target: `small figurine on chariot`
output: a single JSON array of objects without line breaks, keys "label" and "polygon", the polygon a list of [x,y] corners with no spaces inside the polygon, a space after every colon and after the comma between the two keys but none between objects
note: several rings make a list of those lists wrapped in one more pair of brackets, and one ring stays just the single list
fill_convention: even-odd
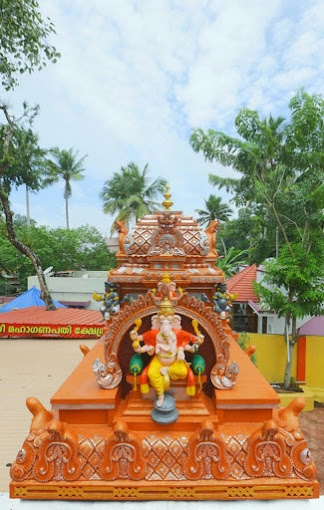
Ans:
[{"label": "small figurine on chariot", "polygon": [[219,313],[222,320],[226,318],[226,312],[231,313],[232,307],[232,302],[237,298],[237,294],[232,295],[227,291],[227,287],[226,282],[221,282],[216,285],[215,292],[212,298],[214,312]]},{"label": "small figurine on chariot", "polygon": [[104,296],[100,295],[95,292],[93,294],[93,299],[97,301],[103,301],[100,311],[103,316],[103,320],[109,320],[111,315],[118,313],[120,309],[120,303],[116,285],[108,280],[105,283],[105,291]]},{"label": "small figurine on chariot", "polygon": [[160,304],[163,298],[167,297],[172,303],[176,304],[181,298],[183,294],[183,290],[179,287],[177,289],[176,283],[171,281],[168,273],[166,272],[163,276],[162,280],[157,284],[157,289],[153,289],[153,294],[155,298],[155,303]]}]

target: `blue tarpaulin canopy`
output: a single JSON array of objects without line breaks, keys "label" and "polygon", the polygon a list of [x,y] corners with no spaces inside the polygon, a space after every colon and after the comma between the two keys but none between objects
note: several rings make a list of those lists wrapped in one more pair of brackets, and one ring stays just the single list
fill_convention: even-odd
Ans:
[{"label": "blue tarpaulin canopy", "polygon": [[[4,307],[0,308],[0,313],[8,312],[14,309],[22,309],[34,306],[45,306],[44,301],[40,297],[40,290],[33,286],[32,288],[9,303],[7,303]],[[54,304],[58,308],[67,308],[57,301],[53,299]]]}]

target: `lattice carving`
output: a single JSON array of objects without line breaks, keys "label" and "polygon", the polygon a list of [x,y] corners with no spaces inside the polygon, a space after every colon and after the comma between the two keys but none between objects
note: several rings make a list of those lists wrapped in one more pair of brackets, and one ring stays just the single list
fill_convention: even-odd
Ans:
[{"label": "lattice carving", "polygon": [[198,433],[194,434],[189,441],[188,448],[188,458],[184,464],[184,473],[186,478],[193,480],[209,479],[213,478],[218,479],[224,479],[228,477],[230,470],[230,466],[227,457],[225,444],[220,438],[216,437],[214,426],[210,421],[204,421]]},{"label": "lattice carving", "polygon": [[23,486],[21,485],[14,487],[10,497],[14,498],[27,499],[40,498],[45,499],[98,500],[203,500],[263,499],[310,498],[317,497],[314,493],[314,487],[310,485],[294,485],[290,483],[285,485],[271,484],[264,485],[250,484],[248,486],[234,485],[213,485],[185,486],[181,485],[177,486],[165,484],[164,482],[162,486],[157,484],[148,486],[134,487],[121,487],[111,486],[107,484],[103,485],[98,483],[90,486],[75,485],[73,484],[64,486],[60,485],[41,486],[32,484]]},{"label": "lattice carving", "polygon": [[158,224],[156,227],[145,223],[145,217],[128,232],[124,240],[124,248],[126,255],[133,257],[164,254],[169,253],[175,256],[184,255],[192,257],[194,256],[205,257],[210,253],[209,235],[202,231],[195,221],[188,225],[184,223],[181,216],[172,214],[172,212],[165,212],[157,216]]},{"label": "lattice carving", "polygon": [[147,461],[147,471],[145,479],[149,481],[185,480],[185,477],[183,469],[183,465],[188,455],[187,449],[188,439],[186,436],[175,437],[150,435],[152,436],[145,437],[142,442],[143,455]]},{"label": "lattice carving", "polygon": [[129,432],[127,425],[123,421],[118,421],[115,426],[113,434],[106,442],[102,462],[99,468],[99,472],[102,478],[106,480],[126,479],[131,480],[140,480],[144,478],[146,473],[146,461],[143,457],[141,444],[139,438],[134,434]]}]

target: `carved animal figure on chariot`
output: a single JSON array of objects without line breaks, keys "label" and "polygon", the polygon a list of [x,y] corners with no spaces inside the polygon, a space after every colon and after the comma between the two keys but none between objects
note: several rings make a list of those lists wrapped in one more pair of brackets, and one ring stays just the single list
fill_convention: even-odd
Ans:
[{"label": "carved animal figure on chariot", "polygon": [[128,233],[125,222],[123,221],[119,221],[115,220],[114,227],[118,234],[119,247],[119,251],[116,256],[125,255],[125,249],[124,245],[125,239]]},{"label": "carved animal figure on chariot", "polygon": [[104,296],[100,295],[95,292],[93,294],[93,299],[97,301],[102,301],[103,303],[100,310],[103,316],[103,320],[109,320],[111,315],[118,313],[120,309],[120,305],[119,298],[116,285],[112,282],[106,281],[105,284],[105,291]]},{"label": "carved animal figure on chariot", "polygon": [[204,336],[199,332],[197,323],[193,324],[195,329],[196,335],[190,333],[181,329],[181,317],[174,312],[171,301],[165,296],[159,306],[159,310],[158,314],[152,317],[152,329],[140,335],[137,333],[140,323],[131,331],[130,335],[135,352],[139,354],[147,353],[153,357],[150,363],[143,371],[141,375],[141,392],[144,394],[149,392],[149,384],[155,389],[157,396],[157,406],[160,407],[163,405],[165,394],[170,388],[170,380],[176,381],[180,379],[187,379],[186,393],[190,396],[194,396],[196,392],[194,374],[185,358],[185,352],[196,353],[199,347],[204,341]]},{"label": "carved animal figure on chariot", "polygon": [[216,220],[211,220],[206,230],[205,231],[209,244],[209,250],[208,257],[212,256],[213,258],[214,256],[218,257],[218,254],[216,248],[216,232],[217,232],[219,228],[220,222]]}]

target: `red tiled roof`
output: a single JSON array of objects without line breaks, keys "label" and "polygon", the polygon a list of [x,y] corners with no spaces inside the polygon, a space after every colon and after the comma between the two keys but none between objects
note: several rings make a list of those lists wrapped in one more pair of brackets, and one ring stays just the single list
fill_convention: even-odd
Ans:
[{"label": "red tiled roof", "polygon": [[237,293],[238,295],[236,301],[241,302],[249,302],[247,301],[259,302],[258,298],[254,292],[252,284],[253,281],[257,281],[257,269],[256,264],[251,265],[238,273],[227,280],[227,290],[232,293]]},{"label": "red tiled roof", "polygon": [[63,324],[80,325],[78,324],[87,325],[99,325],[102,318],[100,311],[96,310],[68,309],[70,308],[59,308],[54,311],[46,311],[45,307],[35,306],[27,308],[0,313],[0,322],[4,323],[17,324],[31,323],[38,324],[53,324],[58,325]]}]

